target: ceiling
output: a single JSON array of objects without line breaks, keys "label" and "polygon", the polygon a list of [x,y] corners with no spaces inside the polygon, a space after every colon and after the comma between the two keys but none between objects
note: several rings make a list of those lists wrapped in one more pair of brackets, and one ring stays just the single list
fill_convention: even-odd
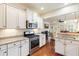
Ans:
[{"label": "ceiling", "polygon": [[[35,11],[37,12],[41,15],[42,15],[51,11],[53,11],[57,9],[65,6],[64,3],[26,3],[25,5],[29,8],[30,8]],[[45,8],[43,9],[45,10],[41,10],[41,7]]]}]

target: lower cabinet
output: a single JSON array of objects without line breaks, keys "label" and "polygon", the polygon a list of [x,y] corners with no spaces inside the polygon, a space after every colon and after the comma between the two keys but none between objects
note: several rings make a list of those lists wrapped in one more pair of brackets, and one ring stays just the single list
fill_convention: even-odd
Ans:
[{"label": "lower cabinet", "polygon": [[[77,44],[73,43],[73,41],[69,44],[66,43],[65,50],[65,55],[70,56],[78,56],[78,48],[79,46]],[[78,42],[77,41],[77,43],[78,43]]]},{"label": "lower cabinet", "polygon": [[41,47],[46,44],[46,41],[45,34],[40,34],[40,38],[39,43],[40,43],[39,46]]},{"label": "lower cabinet", "polygon": [[26,41],[21,41],[21,56],[27,56],[29,53],[29,40],[24,40]]},{"label": "lower cabinet", "polygon": [[0,56],[7,56],[8,52],[7,53],[7,49],[5,50],[0,50]]},{"label": "lower cabinet", "polygon": [[20,46],[18,45],[19,46],[15,46],[8,49],[8,56],[20,56]]},{"label": "lower cabinet", "polygon": [[29,40],[28,37],[25,41],[25,39],[21,41],[10,43],[3,45],[0,46],[0,56],[27,56],[29,53]]},{"label": "lower cabinet", "polygon": [[60,54],[64,55],[64,40],[56,40],[55,43],[55,52],[59,53]]},{"label": "lower cabinet", "polygon": [[78,56],[77,51],[78,53],[77,48],[79,47],[73,44],[69,45],[67,45],[65,51],[65,55],[70,56]]},{"label": "lower cabinet", "polygon": [[[78,56],[79,54],[79,43],[78,45],[79,42],[77,42],[69,40],[64,40],[64,43],[63,40],[56,40],[55,43],[55,52],[63,55],[70,56]],[[74,42],[75,42],[75,43],[74,44]]]}]

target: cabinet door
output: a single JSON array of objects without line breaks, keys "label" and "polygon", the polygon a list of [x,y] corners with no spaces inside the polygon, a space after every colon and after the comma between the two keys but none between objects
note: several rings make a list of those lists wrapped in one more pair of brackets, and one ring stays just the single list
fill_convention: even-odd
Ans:
[{"label": "cabinet door", "polygon": [[55,40],[55,52],[60,54],[64,55],[64,40]]},{"label": "cabinet door", "polygon": [[26,55],[30,54],[29,53],[29,39],[27,39],[26,42]]},{"label": "cabinet door", "polygon": [[5,5],[4,4],[0,4],[0,28],[4,28],[5,26]]},{"label": "cabinet door", "polygon": [[29,54],[29,41],[24,40],[24,41],[21,42],[21,56],[25,56]]},{"label": "cabinet door", "polygon": [[25,29],[26,27],[26,14],[24,10],[19,10],[19,28],[21,29]]},{"label": "cabinet door", "polygon": [[21,56],[26,56],[26,44],[25,43],[21,45]]},{"label": "cabinet door", "polygon": [[20,56],[20,46],[18,45],[19,46],[15,46],[13,47],[8,49],[8,56]]},{"label": "cabinet door", "polygon": [[68,20],[71,19],[69,20],[75,19],[75,13],[71,13],[66,15],[66,20]]},{"label": "cabinet door", "polygon": [[27,19],[30,23],[31,22],[33,21],[32,17],[33,19],[33,12],[30,10],[28,8],[26,13],[27,15]]},{"label": "cabinet door", "polygon": [[6,14],[7,18],[7,28],[17,28],[18,24],[18,9],[15,8],[7,5],[7,16]]},{"label": "cabinet door", "polygon": [[7,49],[5,50],[0,50],[0,56],[7,56],[8,52],[7,53]]},{"label": "cabinet door", "polygon": [[46,41],[45,34],[42,35],[43,45],[47,44],[46,43]]},{"label": "cabinet door", "polygon": [[66,47],[65,51],[65,55],[70,56],[78,56],[78,45],[77,45],[73,43],[69,44],[67,44]]},{"label": "cabinet door", "polygon": [[39,39],[40,43],[40,47],[41,47],[46,44],[46,39],[44,34],[41,34],[40,37],[40,41]]},{"label": "cabinet door", "polygon": [[36,18],[38,19],[38,28],[40,29],[44,29],[44,25],[43,20],[41,17]]},{"label": "cabinet door", "polygon": [[39,46],[42,47],[43,46],[42,35],[40,35]]},{"label": "cabinet door", "polygon": [[79,19],[79,12],[76,12],[76,19]]}]

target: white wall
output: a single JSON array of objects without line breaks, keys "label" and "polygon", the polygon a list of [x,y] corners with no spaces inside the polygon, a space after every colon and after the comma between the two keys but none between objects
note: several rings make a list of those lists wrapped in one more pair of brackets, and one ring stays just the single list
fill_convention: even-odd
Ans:
[{"label": "white wall", "polygon": [[65,14],[73,12],[79,11],[79,4],[71,4],[71,5],[64,7],[55,11],[52,11],[42,16],[45,18],[53,17],[56,16]]}]

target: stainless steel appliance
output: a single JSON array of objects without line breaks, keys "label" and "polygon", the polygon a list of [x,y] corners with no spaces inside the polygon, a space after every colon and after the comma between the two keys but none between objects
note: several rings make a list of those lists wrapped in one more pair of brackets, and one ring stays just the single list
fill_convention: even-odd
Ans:
[{"label": "stainless steel appliance", "polygon": [[26,22],[26,28],[30,28],[31,29],[39,27],[38,26],[36,22],[35,23],[31,23],[27,21]]},{"label": "stainless steel appliance", "polygon": [[30,55],[39,49],[39,35],[34,35],[34,33],[30,33],[24,32],[24,37],[28,37],[29,39],[29,47],[30,45],[29,49]]}]

